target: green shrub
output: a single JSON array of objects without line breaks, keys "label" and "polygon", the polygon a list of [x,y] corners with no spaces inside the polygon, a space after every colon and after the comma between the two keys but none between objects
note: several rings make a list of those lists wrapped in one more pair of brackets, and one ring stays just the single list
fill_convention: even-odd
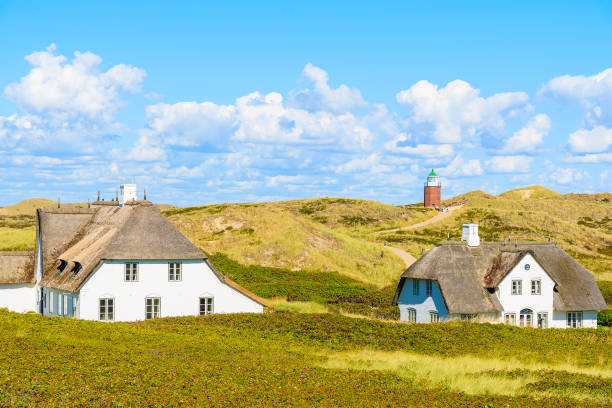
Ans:
[{"label": "green shrub", "polygon": [[608,310],[600,311],[598,315],[597,322],[599,326],[603,326],[612,327],[612,309],[606,309]]}]

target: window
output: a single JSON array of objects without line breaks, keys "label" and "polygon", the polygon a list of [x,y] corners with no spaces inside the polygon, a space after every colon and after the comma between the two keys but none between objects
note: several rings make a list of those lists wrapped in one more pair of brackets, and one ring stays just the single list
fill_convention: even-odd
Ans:
[{"label": "window", "polygon": [[76,277],[79,272],[81,271],[82,267],[82,266],[79,262],[75,262],[75,264],[71,271],[72,273],[72,277]]},{"label": "window", "polygon": [[53,292],[51,292],[49,293],[50,297],[49,308],[49,312],[52,313],[54,312],[54,299]]},{"label": "window", "polygon": [[546,312],[542,312],[537,314],[537,327],[540,328],[547,328],[548,326],[548,315]]},{"label": "window", "polygon": [[413,279],[413,295],[419,296],[419,280],[417,279]]},{"label": "window", "polygon": [[511,325],[515,325],[516,323],[516,317],[515,313],[506,313],[504,316],[504,320],[505,324]]},{"label": "window", "polygon": [[476,314],[461,314],[461,320],[464,321],[475,321],[477,316]]},{"label": "window", "polygon": [[416,310],[414,309],[407,309],[407,321],[412,322],[416,322]]},{"label": "window", "polygon": [[169,281],[181,281],[182,279],[182,273],[181,268],[182,264],[180,263],[169,263]]},{"label": "window", "polygon": [[43,292],[43,298],[42,296],[43,304],[43,311],[45,310],[47,306],[46,307],[47,303],[47,294]]},{"label": "window", "polygon": [[567,327],[570,328],[581,328],[582,326],[582,312],[568,312],[567,315]]},{"label": "window", "polygon": [[426,295],[429,297],[433,296],[432,295],[433,283],[431,280],[427,280],[426,283]]},{"label": "window", "polygon": [[519,326],[522,327],[531,327],[532,325],[532,320],[533,314],[532,310],[528,309],[524,309],[520,311],[519,320]]},{"label": "window", "polygon": [[150,297],[146,298],[146,305],[145,309],[146,315],[146,319],[159,318],[160,316],[160,298],[158,297]]},{"label": "window", "polygon": [[431,323],[435,323],[439,321],[439,316],[437,312],[430,312],[430,321]]},{"label": "window", "polygon": [[528,271],[530,270],[530,266],[529,264],[525,264],[524,267],[525,270]]},{"label": "window", "polygon": [[214,313],[214,298],[212,297],[203,297],[199,299],[199,309],[200,315],[206,315]]},{"label": "window", "polygon": [[532,280],[531,283],[531,294],[534,295],[540,295],[541,293],[541,280],[539,279],[535,280]]},{"label": "window", "polygon": [[99,298],[99,321],[114,321],[114,298]]},{"label": "window", "polygon": [[63,303],[62,311],[62,315],[64,316],[68,315],[68,296],[65,294],[62,295],[63,300],[62,305]]},{"label": "window", "polygon": [[60,275],[66,267],[67,266],[67,262],[64,260],[60,260],[60,264],[57,269],[57,275]]},{"label": "window", "polygon": [[126,263],[125,266],[125,281],[138,281],[138,264],[136,263]]},{"label": "window", "polygon": [[512,283],[512,295],[522,295],[522,280],[513,280]]}]

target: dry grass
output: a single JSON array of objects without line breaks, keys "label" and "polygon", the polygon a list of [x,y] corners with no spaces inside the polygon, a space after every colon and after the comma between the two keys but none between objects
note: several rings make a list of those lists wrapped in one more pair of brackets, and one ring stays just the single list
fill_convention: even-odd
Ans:
[{"label": "dry grass", "polygon": [[329,308],[325,305],[317,302],[307,301],[293,301],[289,302],[284,298],[275,298],[269,301],[270,307],[272,310],[282,312],[312,313],[328,313],[330,312]]},{"label": "dry grass", "polygon": [[31,227],[20,229],[4,227],[0,227],[0,251],[23,250],[34,249],[35,241],[35,228]]},{"label": "dry grass", "polygon": [[[541,397],[543,392],[533,392],[526,386],[537,381],[537,372],[543,370],[547,372],[566,373],[598,377],[608,380],[612,377],[612,369],[608,367],[581,367],[570,364],[530,364],[512,360],[490,359],[467,355],[447,358],[404,352],[389,352],[369,350],[362,350],[354,352],[345,352],[329,355],[323,364],[325,368],[377,371],[389,371],[403,377],[407,377],[423,386],[430,388],[441,388],[473,395],[487,394],[492,395],[509,395],[528,394]],[[596,389],[591,392],[555,390],[555,394],[563,394],[573,398],[582,399],[605,400],[606,396]],[[523,375],[512,375],[511,372],[519,372]],[[509,375],[498,375],[502,372],[509,372]]]}]

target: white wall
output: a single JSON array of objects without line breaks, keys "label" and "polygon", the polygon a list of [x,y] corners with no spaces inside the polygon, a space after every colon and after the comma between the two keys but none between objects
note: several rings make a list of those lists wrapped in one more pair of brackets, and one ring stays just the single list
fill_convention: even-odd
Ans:
[{"label": "white wall", "polygon": [[80,319],[99,320],[99,298],[114,298],[115,321],[132,321],[145,319],[145,297],[161,297],[161,317],[174,316],[199,315],[199,297],[214,296],[214,313],[238,313],[242,312],[263,313],[263,306],[236,290],[222,283],[203,260],[182,261],[182,280],[177,282],[168,280],[168,261],[139,261],[138,282],[124,281],[124,261],[105,261],[83,286],[80,291],[78,311]]},{"label": "white wall", "polygon": [[[553,327],[553,294],[554,282],[544,270],[536,261],[531,254],[526,254],[499,284],[496,289],[498,297],[505,313],[515,313],[516,317],[516,324],[519,325],[519,314],[522,309],[531,309],[533,312],[533,326],[537,328],[537,314],[543,312],[548,313],[548,326]],[[541,283],[541,295],[531,295],[531,280],[540,279]],[[512,295],[512,280],[522,280],[522,295]],[[525,270],[525,264],[529,264],[529,270]]]},{"label": "white wall", "polygon": [[438,281],[433,281],[432,288],[432,296],[427,296],[426,291],[426,280],[418,280],[419,284],[419,295],[413,295],[413,279],[406,279],[403,287],[398,299],[398,305],[400,312],[400,321],[407,321],[407,310],[411,308],[416,310],[416,322],[423,323],[430,323],[430,310],[438,313],[440,321],[447,319],[448,313],[438,285]]},{"label": "white wall", "polygon": [[0,284],[0,308],[8,308],[10,311],[23,313],[31,311],[38,311],[37,306],[37,292],[34,284]]},{"label": "white wall", "polygon": [[[567,312],[554,311],[553,315],[553,319],[550,327],[557,328],[568,328],[567,323]],[[597,328],[597,312],[593,311],[583,311],[582,326],[584,328]]]}]

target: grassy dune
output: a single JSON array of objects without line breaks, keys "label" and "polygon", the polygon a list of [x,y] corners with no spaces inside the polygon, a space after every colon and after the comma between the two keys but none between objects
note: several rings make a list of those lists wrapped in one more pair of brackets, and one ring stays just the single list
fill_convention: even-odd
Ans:
[{"label": "grassy dune", "polygon": [[[226,407],[247,406],[439,406],[546,406],[551,407],[608,406],[612,396],[611,371],[612,339],[610,330],[542,330],[473,323],[444,323],[432,325],[390,323],[325,314],[269,313],[262,315],[212,315],[205,317],[168,318],[142,322],[110,324],[0,312],[0,342],[4,345],[0,357],[0,406],[213,406]],[[494,386],[496,381],[514,389]]]}]

